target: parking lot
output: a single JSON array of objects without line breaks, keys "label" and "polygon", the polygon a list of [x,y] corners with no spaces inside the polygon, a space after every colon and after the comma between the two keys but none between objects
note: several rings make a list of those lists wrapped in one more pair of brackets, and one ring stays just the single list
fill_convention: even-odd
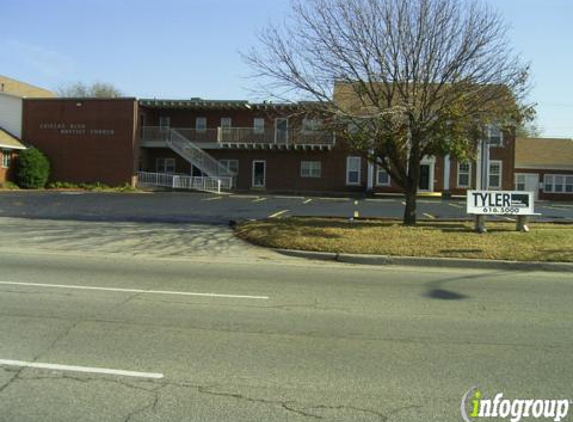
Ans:
[{"label": "parking lot", "polygon": [[[266,195],[222,195],[203,193],[179,192],[129,193],[36,192],[0,192],[0,217],[74,220],[85,221],[130,221],[143,222],[228,224],[229,220],[273,218],[292,216],[336,217],[349,218],[402,218],[405,201],[400,197],[348,198]],[[418,218],[423,219],[456,219],[467,218],[464,199],[420,198],[418,202]],[[573,222],[573,203],[564,203],[537,202],[535,209],[541,216],[534,218],[539,221],[552,221]],[[509,217],[498,217],[498,219],[512,219]]]}]

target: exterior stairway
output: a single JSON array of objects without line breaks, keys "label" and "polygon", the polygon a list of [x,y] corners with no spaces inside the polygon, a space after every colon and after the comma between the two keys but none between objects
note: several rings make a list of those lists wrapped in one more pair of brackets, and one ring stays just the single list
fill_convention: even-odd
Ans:
[{"label": "exterior stairway", "polygon": [[176,129],[169,129],[169,136],[166,136],[166,142],[168,146],[191,164],[196,167],[205,175],[214,179],[226,178],[234,176],[227,168],[214,158],[187,138],[179,133]]},{"label": "exterior stairway", "polygon": [[234,174],[226,167],[175,129],[167,128],[163,128],[156,130],[146,132],[146,138],[164,142],[166,145],[202,172],[202,176],[183,175],[162,173],[138,172],[138,183],[142,186],[156,186],[183,189],[189,189],[220,193],[224,190],[232,190]]}]

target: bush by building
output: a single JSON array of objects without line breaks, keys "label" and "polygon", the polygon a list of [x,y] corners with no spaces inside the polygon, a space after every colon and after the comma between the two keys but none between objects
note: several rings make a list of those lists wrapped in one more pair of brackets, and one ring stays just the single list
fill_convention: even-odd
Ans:
[{"label": "bush by building", "polygon": [[25,189],[35,189],[44,188],[48,180],[50,171],[50,163],[47,157],[42,152],[35,148],[30,148],[20,152],[17,160],[16,171],[16,177],[18,186]]}]

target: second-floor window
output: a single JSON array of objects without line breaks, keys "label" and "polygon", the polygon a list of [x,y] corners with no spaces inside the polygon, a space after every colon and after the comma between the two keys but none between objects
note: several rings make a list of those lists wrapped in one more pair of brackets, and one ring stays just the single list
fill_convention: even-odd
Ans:
[{"label": "second-floor window", "polygon": [[229,117],[222,117],[221,120],[221,126],[222,130],[226,131],[230,130],[230,129],[232,125],[232,119]]},{"label": "second-floor window", "polygon": [[159,119],[159,127],[162,129],[169,129],[170,127],[170,117],[168,116],[160,116]]},{"label": "second-floor window", "polygon": [[265,125],[265,119],[263,118],[254,118],[253,123],[254,133],[256,134],[260,134],[264,133]]},{"label": "second-floor window", "polygon": [[500,127],[496,125],[490,125],[488,128],[488,137],[489,145],[492,147],[502,147],[503,145],[503,133]]},{"label": "second-floor window", "polygon": [[206,117],[198,117],[196,118],[195,127],[197,132],[205,132],[207,127],[207,121]]},{"label": "second-floor window", "polygon": [[302,128],[303,132],[310,133],[318,131],[320,127],[320,121],[317,119],[304,118],[302,122]]}]

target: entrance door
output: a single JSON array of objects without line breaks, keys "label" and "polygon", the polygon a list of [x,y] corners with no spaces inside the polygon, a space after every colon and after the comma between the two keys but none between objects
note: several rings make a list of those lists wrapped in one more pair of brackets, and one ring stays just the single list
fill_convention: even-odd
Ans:
[{"label": "entrance door", "polygon": [[266,181],[266,162],[261,160],[254,160],[252,166],[252,188],[264,188]]},{"label": "entrance door", "polygon": [[522,174],[516,173],[515,176],[515,186],[516,190],[522,191],[533,192],[534,194],[534,198],[538,200],[539,186],[539,174],[520,173]]},{"label": "entrance door", "polygon": [[277,118],[275,121],[275,143],[280,144],[286,144],[288,140],[288,118]]},{"label": "entrance door", "polygon": [[419,191],[430,191],[431,185],[431,179],[430,175],[431,169],[431,165],[429,164],[422,164],[421,163],[420,168]]}]

